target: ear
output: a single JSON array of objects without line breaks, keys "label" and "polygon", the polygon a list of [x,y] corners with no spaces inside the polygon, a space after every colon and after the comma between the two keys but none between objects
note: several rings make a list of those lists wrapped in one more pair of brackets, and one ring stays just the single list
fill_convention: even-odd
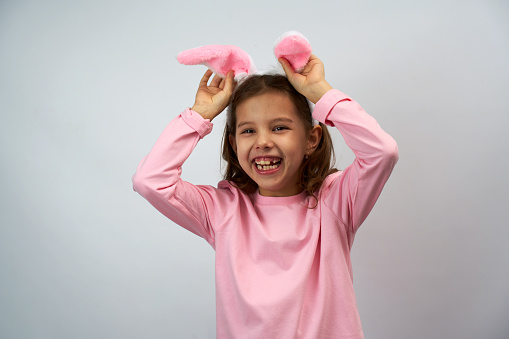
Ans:
[{"label": "ear", "polygon": [[309,133],[308,140],[307,151],[307,155],[311,154],[315,151],[319,144],[321,140],[322,136],[322,127],[319,125],[315,125]]},{"label": "ear", "polygon": [[201,64],[206,66],[216,73],[218,75],[224,78],[230,70],[233,70],[235,75],[233,80],[238,81],[250,74],[256,71],[254,64],[250,56],[244,51],[238,47],[230,45],[208,45],[184,51],[178,54],[177,59],[178,62],[185,65],[194,65]]},{"label": "ear", "polygon": [[229,135],[228,140],[229,138],[229,142],[235,153],[236,155],[237,153],[237,147],[235,138],[231,135]]},{"label": "ear", "polygon": [[274,53],[277,59],[282,58],[287,59],[295,72],[299,73],[303,70],[309,59],[312,51],[311,46],[306,38],[300,33],[296,31],[290,31],[285,33],[275,42],[274,49]]}]

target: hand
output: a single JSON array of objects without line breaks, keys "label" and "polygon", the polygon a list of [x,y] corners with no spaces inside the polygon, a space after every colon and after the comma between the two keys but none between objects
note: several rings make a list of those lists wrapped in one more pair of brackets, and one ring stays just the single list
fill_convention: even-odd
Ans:
[{"label": "hand", "polygon": [[205,73],[200,82],[193,107],[191,109],[201,115],[202,117],[211,121],[225,109],[229,102],[235,85],[233,80],[234,72],[230,71],[224,79],[217,75],[216,74],[208,86],[208,82],[213,72],[209,69]]},{"label": "hand", "polygon": [[301,73],[295,73],[286,59],[280,57],[279,61],[283,67],[288,79],[294,88],[312,102],[316,104],[325,93],[332,88],[325,80],[324,70],[324,66],[320,59],[318,59],[315,55],[311,54],[310,58],[304,69]]}]

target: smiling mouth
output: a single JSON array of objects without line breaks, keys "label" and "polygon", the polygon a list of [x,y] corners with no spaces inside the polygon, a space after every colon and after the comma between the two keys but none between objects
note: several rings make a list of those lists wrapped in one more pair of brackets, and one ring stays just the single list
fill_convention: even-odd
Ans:
[{"label": "smiling mouth", "polygon": [[259,171],[271,171],[276,169],[280,167],[281,163],[281,158],[255,158],[253,162],[256,167]]}]

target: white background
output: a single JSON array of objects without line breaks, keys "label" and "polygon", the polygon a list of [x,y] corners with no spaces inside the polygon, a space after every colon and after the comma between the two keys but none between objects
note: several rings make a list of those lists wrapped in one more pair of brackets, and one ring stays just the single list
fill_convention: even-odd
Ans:
[{"label": "white background", "polygon": [[[208,243],[170,222],[132,190],[131,177],[142,157],[147,153],[166,124],[192,102],[204,66],[181,66],[174,57],[182,50],[209,44],[235,44],[249,53],[262,71],[277,66],[272,51],[274,41],[287,30],[299,30],[310,40],[315,53],[325,64],[327,81],[359,102],[398,143],[401,158],[371,215],[358,232],[353,249],[354,285],[366,338],[509,338],[509,207],[508,190],[509,156],[509,4],[505,1],[233,1],[173,2],[168,0],[120,1],[0,1],[0,224],[0,338],[215,338],[214,253]],[[197,184],[216,184],[220,179],[219,149],[224,120],[218,117],[212,134],[202,141],[184,167],[183,178]],[[337,131],[333,131],[339,168],[345,168],[354,158]]]}]

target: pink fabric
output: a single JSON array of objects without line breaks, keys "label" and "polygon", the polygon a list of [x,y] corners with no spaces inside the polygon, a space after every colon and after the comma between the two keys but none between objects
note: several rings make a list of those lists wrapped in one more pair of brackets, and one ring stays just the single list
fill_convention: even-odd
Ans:
[{"label": "pink fabric", "polygon": [[193,185],[180,178],[182,164],[191,153],[198,141],[210,132],[212,124],[188,108],[167,126],[149,154],[142,160],[133,178],[134,188],[162,213],[179,225],[204,238],[216,250],[216,294],[217,338],[343,338],[356,339],[364,337],[355,298],[350,253],[356,232],[371,210],[398,159],[397,144],[357,103],[338,90],[331,90],[315,105],[314,118],[338,129],[356,156],[354,162],[343,171],[330,175],[322,185],[317,208],[311,209],[315,201],[304,193],[287,197],[266,197],[255,194],[247,195],[225,181],[219,182],[218,187]]},{"label": "pink fabric", "polygon": [[225,77],[230,70],[233,70],[235,74],[235,80],[237,81],[256,71],[253,61],[247,53],[238,47],[230,45],[209,45],[184,51],[178,54],[177,59],[179,63],[186,65],[193,65],[202,64],[206,66],[222,77]]},{"label": "pink fabric", "polygon": [[312,51],[312,49],[308,41],[301,33],[295,31],[291,31],[284,34],[276,41],[274,49],[274,53],[277,59],[282,58],[288,60],[293,69],[297,72],[301,72],[304,68],[308,61]]}]

